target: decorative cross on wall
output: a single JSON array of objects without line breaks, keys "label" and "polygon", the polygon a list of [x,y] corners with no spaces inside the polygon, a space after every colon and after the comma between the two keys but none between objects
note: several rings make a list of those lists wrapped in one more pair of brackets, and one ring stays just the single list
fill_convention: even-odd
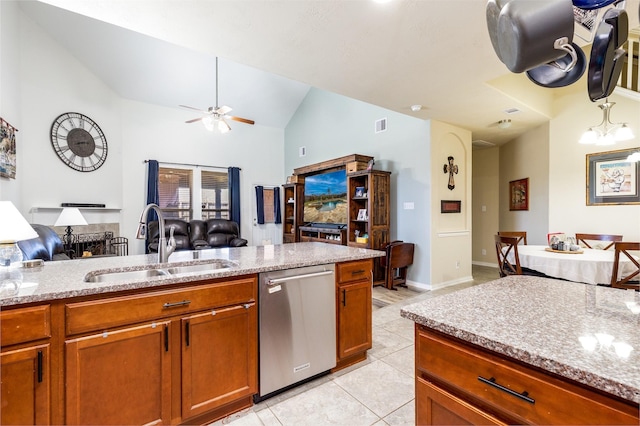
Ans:
[{"label": "decorative cross on wall", "polygon": [[449,155],[448,160],[448,164],[444,164],[443,170],[445,174],[449,172],[449,178],[447,187],[451,190],[455,189],[454,174],[458,174],[458,165],[454,165],[454,157]]}]

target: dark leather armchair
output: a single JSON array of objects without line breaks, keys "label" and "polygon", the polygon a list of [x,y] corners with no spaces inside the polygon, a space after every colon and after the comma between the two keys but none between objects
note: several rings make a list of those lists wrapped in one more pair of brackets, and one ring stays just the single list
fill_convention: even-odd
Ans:
[{"label": "dark leather armchair", "polygon": [[71,258],[65,253],[64,246],[60,238],[53,229],[47,226],[38,224],[31,224],[32,228],[37,232],[38,237],[31,239],[17,242],[22,252],[25,260],[41,259],[45,261],[58,260],[67,260]]},{"label": "dark leather armchair", "polygon": [[[237,223],[224,219],[192,220],[189,222],[179,219],[165,219],[165,235],[168,240],[171,227],[174,227],[174,238],[176,242],[176,250],[194,250],[224,247],[241,247],[247,245],[247,240],[239,237],[239,229]],[[159,236],[158,225],[158,221],[153,221],[148,224],[149,252],[157,252]]]}]

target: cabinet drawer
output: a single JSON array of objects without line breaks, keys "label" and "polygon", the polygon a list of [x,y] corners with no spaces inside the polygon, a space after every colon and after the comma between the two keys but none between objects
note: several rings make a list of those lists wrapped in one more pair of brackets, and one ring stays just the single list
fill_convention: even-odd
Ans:
[{"label": "cabinet drawer", "polygon": [[51,333],[50,306],[48,305],[39,306],[9,310],[4,310],[0,312],[0,343],[2,347],[15,344],[27,342],[50,337]]},{"label": "cabinet drawer", "polygon": [[373,266],[371,258],[366,260],[349,262],[337,264],[337,272],[338,282],[343,283],[367,279],[371,279],[371,275]]},{"label": "cabinet drawer", "polygon": [[434,380],[454,392],[468,397],[478,405],[520,423],[551,424],[638,424],[637,409],[600,394],[497,356],[426,331],[420,327],[417,336],[417,375],[428,380]]},{"label": "cabinet drawer", "polygon": [[177,315],[250,301],[255,301],[257,286],[256,277],[192,286],[184,288],[162,291],[158,291],[91,301],[66,304],[66,331],[67,335],[107,329],[113,327]]}]

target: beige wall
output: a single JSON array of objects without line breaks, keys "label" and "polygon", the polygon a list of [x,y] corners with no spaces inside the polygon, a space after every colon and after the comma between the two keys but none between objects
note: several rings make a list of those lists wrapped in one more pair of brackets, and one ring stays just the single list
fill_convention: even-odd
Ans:
[{"label": "beige wall", "polygon": [[[549,231],[549,125],[545,124],[500,147],[499,220],[499,230],[506,231],[526,231],[528,244],[546,244],[546,235]],[[509,181],[529,178],[529,211],[509,211]]]},{"label": "beige wall", "polygon": [[490,266],[495,266],[494,236],[499,227],[499,194],[496,190],[499,186],[499,171],[500,151],[498,147],[486,149],[478,149],[473,151],[472,195],[473,199],[472,212],[473,217],[472,224],[472,255],[473,263]]},{"label": "beige wall", "polygon": [[640,98],[635,100],[614,94],[608,100],[617,103],[612,109],[610,117],[612,122],[628,122],[636,137],[628,142],[620,142],[613,146],[580,145],[577,141],[586,128],[598,124],[602,119],[602,114],[597,105],[603,101],[592,103],[582,94],[564,97],[558,101],[558,110],[563,112],[551,121],[550,131],[551,137],[549,171],[549,227],[551,231],[572,234],[577,232],[609,234],[622,234],[627,241],[640,241],[640,205],[620,205],[586,206],[586,155],[596,153],[631,148],[640,148]]},{"label": "beige wall", "polygon": [[[471,279],[471,219],[472,215],[471,206],[472,197],[471,180],[472,173],[471,132],[448,124],[431,121],[431,181],[432,185],[431,198],[431,288],[444,287]],[[447,161],[448,156],[454,156],[454,164],[458,165],[458,174],[454,175],[455,187],[452,191],[447,187],[449,175],[442,170]],[[442,214],[440,210],[441,200],[460,200],[462,212]]]}]

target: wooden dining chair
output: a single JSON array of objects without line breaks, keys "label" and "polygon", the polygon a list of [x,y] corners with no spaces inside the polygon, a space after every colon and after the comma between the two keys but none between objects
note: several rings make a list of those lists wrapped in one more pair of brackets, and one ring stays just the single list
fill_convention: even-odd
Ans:
[{"label": "wooden dining chair", "polygon": [[[510,275],[521,275],[523,274],[519,259],[518,248],[517,248],[519,240],[517,237],[510,237],[499,235],[494,235],[500,277],[504,277]],[[515,264],[513,264],[508,261],[508,257],[510,253],[513,253]]]},{"label": "wooden dining chair", "polygon": [[[640,263],[629,251],[640,252],[640,242],[614,242],[614,248],[615,252],[614,257],[614,263],[611,281],[612,288],[629,289],[635,289],[636,291],[640,291]],[[621,254],[623,254],[635,265],[635,269],[631,271],[625,276],[618,277],[620,269],[620,264]]]},{"label": "wooden dining chair", "polygon": [[527,245],[527,232],[525,231],[498,231],[498,235],[509,237],[514,237],[518,238],[518,243],[523,242],[524,245]]},{"label": "wooden dining chair", "polygon": [[396,240],[383,247],[386,253],[385,257],[381,259],[382,264],[385,269],[385,287],[391,290],[397,290],[396,286],[406,287],[407,269],[413,262],[415,244]]},{"label": "wooden dining chair", "polygon": [[576,243],[578,244],[582,243],[588,248],[594,248],[587,241],[604,241],[611,243],[607,245],[602,249],[606,250],[613,247],[614,243],[622,241],[623,237],[622,235],[593,234],[580,233],[576,233]]}]

